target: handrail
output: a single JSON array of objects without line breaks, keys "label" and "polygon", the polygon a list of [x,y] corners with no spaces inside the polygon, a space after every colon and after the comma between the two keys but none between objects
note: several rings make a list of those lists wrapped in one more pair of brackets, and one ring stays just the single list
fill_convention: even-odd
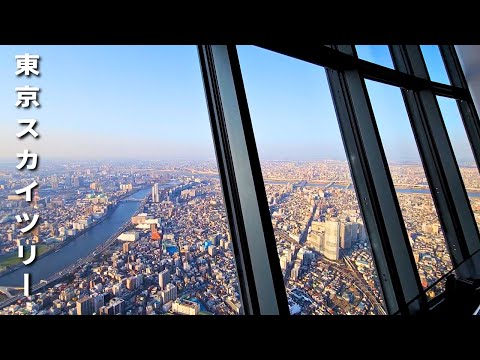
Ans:
[{"label": "handrail", "polygon": [[[471,255],[471,256],[461,262],[455,267],[450,270],[422,291],[425,293],[433,288],[448,277],[448,276],[452,274],[464,264],[470,261],[474,257],[480,254],[480,249],[476,251]],[[415,297],[406,304],[407,307],[413,303],[420,298],[424,294],[421,294]],[[436,301],[440,296],[444,295],[444,291],[442,293],[434,297],[433,299],[429,300],[429,304]],[[397,311],[391,315],[399,315],[401,311]]]}]

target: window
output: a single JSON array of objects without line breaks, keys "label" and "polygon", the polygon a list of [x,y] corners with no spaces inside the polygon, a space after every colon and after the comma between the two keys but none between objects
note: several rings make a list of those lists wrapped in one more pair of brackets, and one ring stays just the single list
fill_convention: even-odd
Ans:
[{"label": "window", "polygon": [[[438,216],[409,121],[400,90],[395,87],[367,80],[366,83],[389,168],[405,224],[408,237],[423,287],[428,287],[438,280],[452,268],[452,264]],[[440,285],[427,292],[428,297],[432,298],[443,290],[443,285]]]},{"label": "window", "polygon": [[446,84],[450,84],[443,60],[438,45],[421,45],[421,49],[427,68],[430,78],[433,81],[442,83]]},{"label": "window", "polygon": [[374,63],[380,65],[393,69],[394,68],[388,45],[357,45],[355,46],[357,53],[358,57],[363,60],[369,61]]},{"label": "window", "polygon": [[385,314],[382,297],[368,238],[357,201],[324,69],[298,60],[250,46],[239,46],[238,51],[254,130],[279,258],[287,294],[291,314]]},{"label": "window", "polygon": [[[193,314],[242,314],[242,308],[235,261],[209,123],[196,46],[5,46],[0,48],[1,88],[0,92],[2,139],[0,146],[0,156],[6,160],[0,174],[0,264],[4,271],[0,275],[0,285],[7,288],[0,299],[4,313],[49,314]],[[41,77],[27,82],[41,87],[42,107],[38,111],[40,139],[19,141],[14,137],[17,130],[16,119],[21,117],[11,101],[15,86],[23,85],[26,80],[15,77],[15,55],[28,52],[41,55]],[[14,154],[24,148],[38,152],[41,158],[38,171],[16,171]],[[32,213],[35,208],[41,214],[37,233],[21,235],[14,216],[22,212]],[[40,185],[33,204],[8,198],[13,192],[34,177]],[[18,244],[38,246],[37,260],[29,266],[11,267],[22,261],[17,256]],[[23,272],[31,273],[31,298],[21,297],[19,305],[10,305],[23,285]],[[41,280],[48,280],[44,287],[37,286]]]},{"label": "window", "polygon": [[[428,127],[437,120],[432,103],[433,95],[441,92],[470,101],[463,90],[449,86],[438,87],[427,79],[414,79],[415,74],[423,71],[419,46],[389,45],[396,62],[409,74],[394,70],[381,71],[377,66],[347,58],[354,48],[348,45],[311,48],[285,47],[273,45],[265,48],[240,47],[228,46],[202,46],[200,54],[206,80],[207,95],[215,135],[221,139],[222,162],[231,182],[238,178],[241,208],[235,202],[235,188],[228,192],[229,206],[251,234],[245,247],[248,252],[262,243],[267,248],[272,281],[265,282],[265,275],[260,279],[268,286],[275,285],[274,296],[278,307],[266,307],[259,312],[287,312],[287,301],[291,313],[356,313],[347,300],[353,301],[341,276],[329,284],[328,271],[337,264],[347,264],[348,254],[340,260],[330,260],[337,257],[336,247],[341,248],[326,223],[343,211],[327,195],[328,189],[351,176],[339,166],[331,173],[325,168],[334,164],[329,157],[332,147],[339,150],[344,144],[348,154],[348,168],[354,175],[355,189],[361,196],[361,207],[372,243],[372,250],[383,288],[384,300],[390,313],[415,313],[432,304],[425,301],[440,294],[444,287],[443,278],[452,268],[452,258],[457,264],[471,257],[478,248],[475,225],[467,216],[469,208],[459,197],[451,194],[458,185],[455,163],[451,153],[441,154],[449,162],[437,163],[437,154],[432,152],[431,141],[441,143],[446,139],[443,129]],[[342,131],[342,137],[330,132],[334,117],[322,67],[326,65],[329,87]],[[303,247],[315,254],[314,270],[295,258]],[[408,102],[422,154],[421,159],[417,146],[403,100]],[[455,67],[455,53],[453,47],[445,47],[449,67]],[[302,281],[318,275],[318,266],[324,266],[326,275],[321,281]],[[260,214],[261,224],[248,224],[250,210]],[[319,223],[313,223],[318,209],[325,209],[323,201],[330,201],[330,213],[318,213]],[[313,181],[326,181],[321,194],[311,190]],[[368,83],[369,97],[364,86],[364,78],[373,79],[379,83]],[[288,299],[278,290],[283,279]],[[371,96],[376,120],[372,118],[369,106]],[[429,184],[445,192],[430,193]],[[347,207],[358,206],[355,195]],[[243,169],[231,176],[232,162],[234,167]],[[265,237],[253,235],[257,229],[262,229]],[[255,192],[245,185],[249,182],[255,185]],[[266,194],[266,202],[255,202]],[[400,88],[408,90],[402,99]],[[312,245],[312,240],[317,240],[317,249]],[[329,285],[336,289],[332,296]],[[428,165],[428,171],[424,172],[423,165]],[[406,301],[408,310],[401,308]],[[231,162],[224,154],[233,156]],[[249,175],[236,176],[244,171]],[[478,137],[474,131],[469,137]],[[343,192],[331,191],[337,196]],[[358,219],[362,218],[358,208]],[[346,183],[344,190],[350,190]]]},{"label": "window", "polygon": [[[480,182],[477,164],[478,118],[459,74],[460,68],[453,45],[441,47],[445,65],[438,46],[396,45],[320,45],[313,47],[276,45],[260,47],[225,45],[179,46],[0,46],[0,118],[2,140],[0,144],[0,314],[352,314],[419,313],[441,300],[447,274],[455,272],[466,277],[477,277],[474,255],[480,247],[478,235]],[[42,77],[15,77],[15,54],[40,53]],[[39,86],[41,107],[27,111],[14,108],[15,86]],[[15,140],[19,120],[26,114],[39,118],[40,139]],[[16,155],[26,148],[42,157],[36,171],[16,171]],[[15,215],[38,212],[42,217],[34,231],[23,235]],[[37,246],[37,259],[27,268],[17,254],[18,246]],[[30,204],[14,192],[35,180],[40,184]],[[31,273],[31,296],[23,296],[23,273]],[[445,122],[440,126],[435,95],[437,99]],[[426,63],[430,79],[418,79],[415,74],[425,74]],[[457,264],[474,263],[457,271]]]},{"label": "window", "polygon": [[477,224],[480,228],[480,176],[466,132],[455,100],[448,98],[437,96],[437,99],[444,121],[456,158],[460,171]]}]

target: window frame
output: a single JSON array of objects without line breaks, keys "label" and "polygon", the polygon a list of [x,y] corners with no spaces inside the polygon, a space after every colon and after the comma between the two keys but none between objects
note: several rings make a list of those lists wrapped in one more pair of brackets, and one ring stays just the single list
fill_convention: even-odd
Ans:
[{"label": "window frame", "polygon": [[[442,45],[440,49],[451,85],[434,82],[429,79],[422,53],[418,45],[389,45],[395,70],[360,59],[353,45],[329,45],[309,46],[256,44],[262,48],[320,66],[325,68],[354,185],[368,234],[388,313],[393,314],[408,314],[428,310],[429,303],[422,288],[391,177],[366,88],[365,79],[395,86],[401,89],[420,155],[444,232],[454,267],[469,259],[480,247],[480,238],[467,195],[435,95],[456,99],[478,167],[480,163],[480,123],[454,47]],[[288,307],[265,190],[236,47],[232,45],[199,45],[198,49],[216,154],[234,247],[245,314],[289,314]],[[470,270],[464,270],[461,275],[468,276]]]}]

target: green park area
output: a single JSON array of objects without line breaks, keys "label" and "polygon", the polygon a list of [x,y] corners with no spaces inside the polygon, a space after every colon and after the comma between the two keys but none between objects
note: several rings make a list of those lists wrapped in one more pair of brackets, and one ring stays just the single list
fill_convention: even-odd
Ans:
[{"label": "green park area", "polygon": [[200,315],[213,315],[213,313],[206,311],[201,311],[197,314]]},{"label": "green park area", "polygon": [[[18,252],[16,251],[8,253],[9,254],[0,255],[0,271],[12,266],[16,265],[29,258],[30,254],[30,249],[29,245],[24,247],[25,251],[24,258],[18,258]],[[36,246],[36,258],[48,251],[49,247],[48,245],[40,244]]]}]

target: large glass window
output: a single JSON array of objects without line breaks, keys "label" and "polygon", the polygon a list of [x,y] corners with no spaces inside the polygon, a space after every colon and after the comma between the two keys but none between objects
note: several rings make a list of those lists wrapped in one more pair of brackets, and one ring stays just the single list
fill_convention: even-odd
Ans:
[{"label": "large glass window", "polygon": [[[207,64],[206,78],[207,98],[215,104],[213,129],[221,138],[222,151],[250,158],[245,149],[256,143],[275,241],[279,261],[272,263],[250,247],[257,238],[238,239],[245,248],[243,259],[234,255],[212,139],[196,47],[187,46],[0,46],[0,314],[101,314],[163,315],[168,314],[243,314],[236,264],[242,264],[246,273],[270,282],[269,265],[281,267],[290,314],[386,314],[384,302],[370,245],[351,175],[330,91],[341,92],[348,97],[364,92],[353,75],[330,87],[323,67],[249,45],[237,47],[255,138],[247,147],[233,141],[230,132],[241,118],[235,116],[238,104],[243,118],[243,99],[234,99],[240,89],[231,87],[228,61],[221,61],[235,53],[206,47],[200,56]],[[389,76],[385,81],[396,86],[366,80],[367,88],[409,242],[418,273],[428,298],[433,298],[445,289],[444,275],[453,269],[447,244],[400,90],[411,85],[407,76]],[[480,227],[480,175],[455,99],[437,98],[476,221]],[[450,84],[438,45],[420,46],[431,81]],[[394,70],[388,45],[356,45],[357,57]],[[40,54],[40,76],[15,76],[17,54]],[[16,88],[27,85],[40,87],[39,107],[16,108]],[[245,201],[251,190],[233,184],[232,208],[238,222],[255,204]],[[35,118],[40,137],[20,140],[14,135],[22,128],[16,120]],[[16,170],[22,152],[39,154],[37,169]],[[407,298],[418,295],[415,277],[406,275],[398,289],[404,290]],[[21,217],[39,215],[40,219],[32,231],[24,232]],[[14,192],[37,181],[30,203]],[[367,120],[356,100],[351,122]],[[23,296],[24,273],[30,274],[30,296]],[[33,246],[37,249],[34,263],[23,265]],[[243,169],[231,169],[227,159],[228,174],[242,175]],[[396,281],[395,274],[385,274],[385,281]],[[243,211],[237,211],[237,189]],[[255,265],[258,260],[264,265],[259,273]],[[20,246],[24,248],[24,258],[19,257]],[[275,299],[262,297],[268,305]],[[224,119],[227,127],[216,128]],[[258,300],[253,290],[251,304]],[[242,227],[234,233],[244,234]]]},{"label": "large glass window", "polygon": [[438,45],[421,45],[421,50],[426,64],[430,79],[433,81],[442,83],[451,85],[450,84],[443,60]]},{"label": "large glass window", "polygon": [[394,67],[390,52],[388,46],[389,45],[356,45],[355,47],[359,58],[367,61],[393,69]]},{"label": "large glass window", "polygon": [[383,301],[368,238],[357,201],[324,69],[307,63],[251,46],[239,46],[238,51],[267,195],[280,263],[283,274],[291,314],[384,314]]},{"label": "large glass window", "polygon": [[[367,80],[366,82],[367,88],[377,123],[378,128],[404,221],[408,237],[423,287],[427,287],[438,280],[453,267],[446,243],[423,167],[400,89],[395,87]],[[427,294],[431,299],[444,289],[443,283],[429,290]]]},{"label": "large glass window", "polygon": [[[1,127],[0,156],[3,162],[0,172],[0,302],[3,314],[237,314],[242,312],[235,262],[216,162],[196,48],[188,46],[4,46],[0,48],[0,123]],[[41,87],[40,108],[23,111],[15,108],[15,87],[26,84]],[[41,55],[41,77],[23,78],[15,76],[15,55],[27,53]],[[15,135],[19,130],[16,120],[27,115],[38,119],[39,139],[17,140]],[[16,157],[24,148],[37,153],[42,157],[37,171],[16,170]],[[36,230],[22,235],[14,216],[24,212],[41,214]],[[40,185],[31,204],[16,197],[14,191],[30,183],[34,178]],[[26,267],[17,256],[18,245],[37,245],[37,259]],[[23,292],[23,275],[26,271],[31,274],[31,296],[17,300],[16,295]],[[47,281],[43,288],[37,284]]]},{"label": "large glass window", "polygon": [[460,171],[470,202],[475,218],[478,227],[480,228],[480,176],[468,138],[459,111],[456,101],[453,99],[437,96],[438,102],[444,121],[455,155]]}]

